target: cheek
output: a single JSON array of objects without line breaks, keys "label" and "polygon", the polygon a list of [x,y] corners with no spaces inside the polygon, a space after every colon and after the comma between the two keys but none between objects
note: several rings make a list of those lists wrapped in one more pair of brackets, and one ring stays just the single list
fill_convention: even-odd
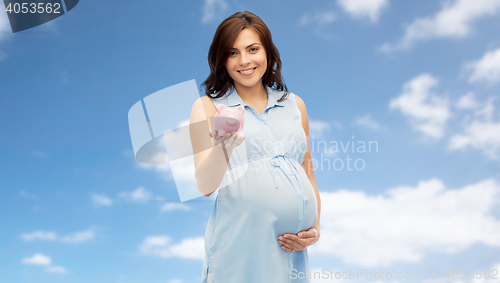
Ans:
[{"label": "cheek", "polygon": [[266,56],[262,56],[261,61],[261,65],[267,68],[267,58]]},{"label": "cheek", "polygon": [[267,65],[267,56],[265,52],[263,52],[261,56],[261,59],[260,60],[262,65]]},{"label": "cheek", "polygon": [[227,70],[229,71],[233,69],[234,65],[231,59],[229,59],[227,60],[225,65],[226,69]]}]

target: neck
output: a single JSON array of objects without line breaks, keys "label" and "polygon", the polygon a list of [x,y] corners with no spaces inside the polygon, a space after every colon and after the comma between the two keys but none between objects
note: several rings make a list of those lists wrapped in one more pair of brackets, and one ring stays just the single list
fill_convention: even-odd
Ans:
[{"label": "neck", "polygon": [[238,94],[242,99],[245,103],[250,102],[252,102],[267,101],[268,97],[267,91],[265,87],[262,83],[258,83],[251,87],[247,87],[239,84],[235,84],[235,88]]}]

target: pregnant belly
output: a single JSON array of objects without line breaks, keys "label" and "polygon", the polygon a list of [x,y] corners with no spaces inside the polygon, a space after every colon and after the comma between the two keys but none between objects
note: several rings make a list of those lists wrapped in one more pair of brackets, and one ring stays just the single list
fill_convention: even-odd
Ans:
[{"label": "pregnant belly", "polygon": [[[315,224],[317,217],[317,205],[313,188],[303,168],[295,161],[295,166],[299,172],[287,170],[292,182],[280,168],[275,167],[274,171],[268,159],[261,159],[247,163],[245,173],[238,179],[219,191],[219,201],[223,201],[226,207],[231,207],[235,219],[253,222],[248,224],[257,228],[260,222],[264,226],[271,225],[271,227],[261,227],[265,229],[272,229],[277,236],[286,233],[297,233],[308,229]],[[273,174],[276,178],[277,187],[276,189]]]}]

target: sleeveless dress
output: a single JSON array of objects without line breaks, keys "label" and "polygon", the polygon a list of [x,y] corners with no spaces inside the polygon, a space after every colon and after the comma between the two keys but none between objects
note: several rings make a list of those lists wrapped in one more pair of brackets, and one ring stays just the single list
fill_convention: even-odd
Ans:
[{"label": "sleeveless dress", "polygon": [[213,283],[250,283],[261,282],[284,283],[311,282],[307,279],[299,279],[297,273],[309,271],[307,249],[296,252],[288,252],[282,249],[277,237],[286,233],[294,234],[312,228],[317,220],[317,203],[313,187],[305,171],[301,165],[307,148],[306,136],[302,124],[302,118],[293,93],[289,93],[287,99],[281,102],[276,101],[283,95],[283,91],[274,90],[266,86],[268,94],[268,104],[262,116],[253,108],[245,104],[235,89],[219,99],[212,99],[216,107],[221,103],[228,107],[244,106],[244,142],[233,150],[226,173],[218,189],[218,193],[208,221],[205,236],[205,252],[201,283],[207,283],[207,274]]}]

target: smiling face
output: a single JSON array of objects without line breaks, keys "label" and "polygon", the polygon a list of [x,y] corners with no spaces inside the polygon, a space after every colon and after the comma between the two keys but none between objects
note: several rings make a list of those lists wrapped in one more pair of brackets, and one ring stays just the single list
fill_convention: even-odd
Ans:
[{"label": "smiling face", "polygon": [[225,65],[227,72],[233,80],[234,84],[237,89],[242,87],[251,88],[262,82],[262,78],[267,68],[267,60],[266,51],[260,40],[259,36],[253,28],[245,28],[240,33],[236,39],[231,50]]}]

